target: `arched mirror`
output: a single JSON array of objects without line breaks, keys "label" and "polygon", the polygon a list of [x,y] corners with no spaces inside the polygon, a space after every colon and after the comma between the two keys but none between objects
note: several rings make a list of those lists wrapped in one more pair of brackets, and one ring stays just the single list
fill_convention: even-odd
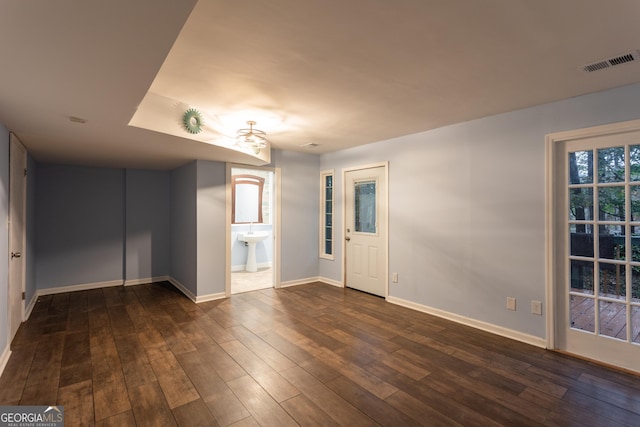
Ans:
[{"label": "arched mirror", "polygon": [[261,177],[252,175],[234,175],[232,178],[232,224],[255,223],[263,223],[262,202],[263,189],[265,179]]}]

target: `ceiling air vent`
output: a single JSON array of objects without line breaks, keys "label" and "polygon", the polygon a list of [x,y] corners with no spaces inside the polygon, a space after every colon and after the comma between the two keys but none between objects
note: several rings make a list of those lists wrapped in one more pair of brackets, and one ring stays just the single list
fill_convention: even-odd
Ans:
[{"label": "ceiling air vent", "polygon": [[590,64],[585,65],[580,67],[581,70],[589,73],[620,65],[623,64],[640,60],[640,51],[637,50],[626,53],[607,59]]}]

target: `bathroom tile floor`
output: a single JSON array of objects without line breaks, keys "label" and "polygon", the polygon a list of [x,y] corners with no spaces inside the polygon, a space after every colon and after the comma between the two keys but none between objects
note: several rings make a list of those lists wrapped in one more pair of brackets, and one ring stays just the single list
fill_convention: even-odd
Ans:
[{"label": "bathroom tile floor", "polygon": [[258,271],[253,273],[244,271],[232,272],[231,277],[231,293],[236,294],[251,291],[269,288],[273,287],[273,273],[270,267],[258,269]]}]

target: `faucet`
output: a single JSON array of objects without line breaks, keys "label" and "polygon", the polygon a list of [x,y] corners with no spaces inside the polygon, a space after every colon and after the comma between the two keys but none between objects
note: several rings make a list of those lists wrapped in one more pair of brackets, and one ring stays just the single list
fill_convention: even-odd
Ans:
[{"label": "faucet", "polygon": [[249,234],[252,234],[253,232],[252,230],[253,222],[250,222],[250,225]]}]

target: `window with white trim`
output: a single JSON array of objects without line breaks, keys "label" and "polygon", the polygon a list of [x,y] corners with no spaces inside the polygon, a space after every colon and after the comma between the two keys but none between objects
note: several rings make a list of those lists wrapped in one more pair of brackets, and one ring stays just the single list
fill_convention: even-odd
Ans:
[{"label": "window with white trim", "polygon": [[320,203],[320,236],[319,240],[320,244],[319,253],[321,258],[334,260],[333,232],[334,214],[334,194],[333,190],[334,170],[325,170],[320,173],[321,180]]}]

